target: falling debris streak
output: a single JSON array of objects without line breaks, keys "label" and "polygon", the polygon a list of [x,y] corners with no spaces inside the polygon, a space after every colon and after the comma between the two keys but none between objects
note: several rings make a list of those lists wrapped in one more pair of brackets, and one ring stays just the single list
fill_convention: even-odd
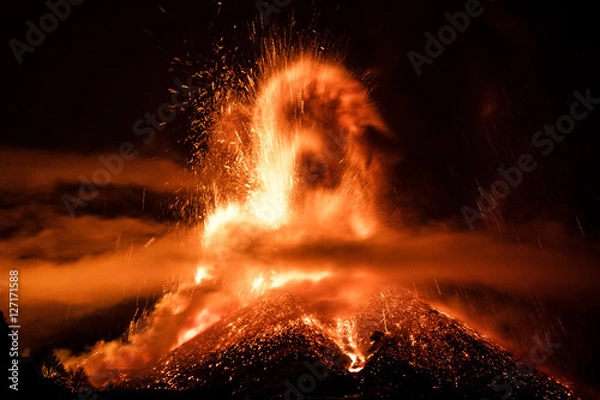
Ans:
[{"label": "falling debris streak", "polygon": [[433,278],[435,282],[436,287],[439,295],[442,296],[442,293],[440,288],[436,277],[434,275],[434,278]]},{"label": "falling debris streak", "polygon": [[68,321],[70,316],[70,312],[72,304],[72,302],[73,301],[69,300],[68,305],[66,310],[65,321]]},{"label": "falling debris streak", "polygon": [[576,221],[580,231],[583,238],[585,239],[585,237],[586,237],[582,227],[578,216],[576,216]]}]

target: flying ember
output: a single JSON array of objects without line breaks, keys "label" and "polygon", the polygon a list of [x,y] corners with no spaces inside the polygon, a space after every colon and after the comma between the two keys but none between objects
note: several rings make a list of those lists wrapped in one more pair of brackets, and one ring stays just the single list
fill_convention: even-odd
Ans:
[{"label": "flying ember", "polygon": [[[315,287],[334,274],[333,267],[324,262],[321,269],[305,268],[303,262],[277,259],[279,249],[296,247],[323,238],[348,242],[366,240],[378,230],[377,191],[382,179],[383,165],[369,153],[368,140],[374,136],[391,139],[391,134],[369,97],[367,88],[337,61],[302,53],[285,56],[264,58],[258,76],[244,77],[256,84],[247,86],[248,93],[234,93],[224,99],[211,129],[206,159],[218,172],[213,178],[214,196],[206,203],[207,213],[202,220],[203,229],[199,242],[201,259],[191,281],[181,284],[176,291],[167,293],[151,313],[135,324],[126,343],[99,343],[85,364],[95,384],[102,385],[115,377],[106,371],[122,371],[140,367],[159,354],[150,343],[161,340],[170,349],[178,347],[209,327],[231,310],[244,305],[268,291]],[[351,367],[355,369],[364,356],[357,354],[351,334],[351,322],[331,318],[331,330],[354,360]],[[347,300],[355,296],[357,289],[348,284]],[[234,184],[227,181],[232,169],[238,175]],[[167,320],[178,324],[165,329],[161,327]]]}]

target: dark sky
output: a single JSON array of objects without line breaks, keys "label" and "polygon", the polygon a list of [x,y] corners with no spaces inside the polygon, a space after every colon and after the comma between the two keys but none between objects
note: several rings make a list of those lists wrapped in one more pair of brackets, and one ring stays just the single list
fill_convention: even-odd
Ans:
[{"label": "dark sky", "polygon": [[[497,179],[496,167],[514,165],[520,154],[531,150],[530,139],[545,123],[552,123],[568,109],[574,90],[598,90],[598,46],[592,7],[582,2],[523,2],[508,1],[482,2],[483,10],[432,65],[423,65],[423,76],[417,77],[406,55],[411,49],[423,53],[426,32],[434,33],[447,22],[443,13],[464,10],[465,2],[424,2],[405,4],[384,1],[368,2],[356,1],[304,3],[293,1],[269,22],[269,26],[289,25],[290,18],[296,19],[295,35],[314,27],[321,36],[329,35],[347,44],[347,63],[361,74],[368,74],[375,98],[398,137],[397,151],[405,159],[393,176],[398,202],[413,210],[414,222],[452,218],[463,229],[459,207],[477,199],[477,186],[488,187]],[[28,19],[35,21],[49,11],[42,2],[13,2],[3,11],[4,121],[0,129],[0,144],[19,147],[94,153],[111,150],[132,135],[132,123],[167,100],[175,78],[185,79],[185,68],[172,65],[174,58],[192,60],[212,57],[215,42],[223,35],[226,43],[239,58],[251,59],[255,51],[250,42],[250,27],[259,14],[253,1],[223,1],[221,7],[210,1],[163,1],[95,2],[89,0],[73,8],[67,18],[31,53],[23,54],[23,65],[18,65],[7,42],[12,38],[24,41]],[[498,211],[502,220],[519,221],[533,217],[552,218],[556,216],[574,221],[576,216],[590,232],[598,230],[597,134],[598,116],[592,113],[552,155],[539,161],[541,166]],[[144,146],[144,156],[181,159],[189,149],[177,142],[188,134],[186,118],[179,118],[149,146]]]}]

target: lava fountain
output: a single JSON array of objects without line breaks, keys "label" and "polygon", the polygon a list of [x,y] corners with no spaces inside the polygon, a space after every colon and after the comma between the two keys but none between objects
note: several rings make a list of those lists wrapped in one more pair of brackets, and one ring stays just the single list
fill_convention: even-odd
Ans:
[{"label": "lava fountain", "polygon": [[[114,372],[140,368],[166,351],[172,350],[199,334],[229,312],[272,290],[290,290],[301,293],[313,290],[322,282],[330,285],[335,273],[333,265],[320,261],[321,268],[306,268],[306,259],[294,261],[277,256],[283,248],[295,248],[324,240],[348,246],[355,242],[367,240],[381,229],[377,212],[378,193],[383,180],[384,165],[368,149],[368,140],[378,136],[385,140],[392,140],[392,136],[369,97],[366,87],[338,62],[307,54],[296,54],[288,57],[270,57],[263,60],[259,77],[247,76],[249,93],[232,94],[221,104],[209,137],[204,180],[210,178],[213,192],[206,204],[207,213],[199,240],[200,260],[192,279],[166,294],[147,315],[132,324],[125,340],[98,344],[83,363],[95,384],[102,387],[115,377]],[[322,323],[354,360],[350,368],[357,370],[364,358],[356,349],[352,335],[352,323],[337,315]],[[330,301],[353,303],[369,281],[368,273],[362,272],[347,282],[343,295],[332,295]],[[235,182],[226,179],[234,174]]]},{"label": "lava fountain", "polygon": [[[300,263],[288,262],[281,266],[275,255],[278,248],[303,245],[320,237],[348,242],[367,239],[378,230],[377,198],[383,167],[367,150],[367,135],[379,135],[391,141],[392,136],[369,98],[366,88],[340,65],[302,54],[270,72],[259,85],[255,101],[249,112],[246,125],[239,126],[232,132],[216,130],[212,141],[236,147],[236,157],[243,160],[243,171],[247,173],[243,196],[236,202],[228,198],[215,202],[214,211],[207,216],[201,241],[204,261],[197,274],[217,280],[235,269],[239,278],[228,277],[235,282],[235,302],[247,303],[248,299],[272,289],[287,289],[303,282],[316,284],[333,274],[328,267],[304,269]],[[335,330],[340,341],[347,341],[345,348],[352,348],[350,324],[337,318]],[[231,129],[232,125],[226,120],[233,117],[229,108],[223,116],[222,126]],[[350,353],[354,362],[350,368],[356,368],[363,356]]]}]

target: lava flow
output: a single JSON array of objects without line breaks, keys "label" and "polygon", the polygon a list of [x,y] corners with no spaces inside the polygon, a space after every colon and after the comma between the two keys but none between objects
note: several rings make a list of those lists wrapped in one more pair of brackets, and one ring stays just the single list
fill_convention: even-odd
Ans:
[{"label": "lava flow", "polygon": [[[334,273],[325,265],[319,270],[302,268],[301,263],[287,262],[283,266],[276,258],[277,248],[299,246],[322,236],[346,241],[361,240],[369,237],[377,230],[376,195],[381,167],[365,149],[366,135],[375,133],[391,139],[387,128],[369,99],[366,89],[341,66],[305,55],[271,68],[263,83],[258,84],[256,99],[249,111],[247,125],[237,126],[231,133],[231,109],[224,113],[222,122],[210,141],[234,148],[238,168],[247,175],[239,200],[216,201],[213,212],[206,218],[202,239],[203,262],[196,275],[197,285],[206,280],[208,285],[224,276],[224,284],[233,289],[226,301],[243,304],[266,291],[279,288],[288,289],[298,285],[317,284]],[[336,335],[354,361],[350,368],[359,369],[363,356],[353,352],[350,324],[337,318]],[[197,326],[183,333],[187,339],[190,331],[198,333]],[[350,291],[348,301],[356,294]]]}]

